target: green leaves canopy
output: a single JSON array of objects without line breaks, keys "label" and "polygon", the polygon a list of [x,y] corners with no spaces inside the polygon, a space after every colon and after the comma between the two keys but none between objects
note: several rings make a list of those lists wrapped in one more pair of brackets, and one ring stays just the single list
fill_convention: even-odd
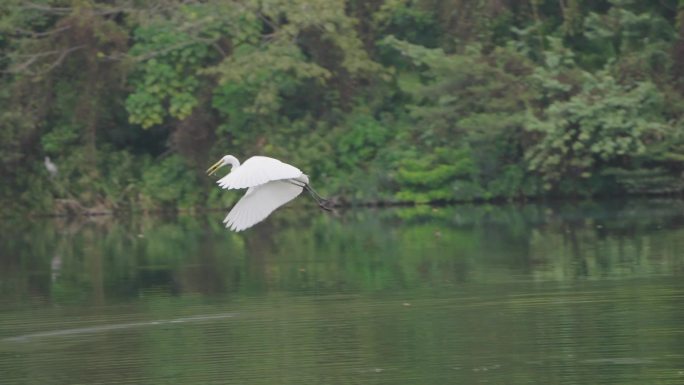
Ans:
[{"label": "green leaves canopy", "polygon": [[[28,2],[9,0],[0,4],[0,177],[7,181],[0,188],[0,199],[39,211],[53,210],[66,200],[87,207],[152,209],[227,204],[201,171],[219,156],[230,152],[242,158],[256,154],[272,155],[297,165],[322,185],[320,191],[344,201],[407,201],[420,202],[584,194],[677,193],[683,190],[684,32],[684,8],[674,0],[649,4],[631,1],[593,2],[536,0],[530,6],[489,1],[326,0],[154,1],[47,0]],[[41,160],[49,154],[61,169],[58,178],[48,181]]]}]

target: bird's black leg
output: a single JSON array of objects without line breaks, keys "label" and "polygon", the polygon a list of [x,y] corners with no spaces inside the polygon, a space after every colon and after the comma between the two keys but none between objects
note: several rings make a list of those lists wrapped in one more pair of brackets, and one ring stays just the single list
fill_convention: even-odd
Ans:
[{"label": "bird's black leg", "polygon": [[332,209],[331,208],[327,206],[328,200],[320,196],[309,184],[305,184],[304,187],[317,202],[320,208],[325,210],[328,211],[332,211]]},{"label": "bird's black leg", "polygon": [[317,203],[321,209],[328,211],[332,211],[332,209],[327,206],[328,200],[320,196],[309,184],[293,180],[288,180],[288,182],[295,185],[303,188],[307,190],[312,197]]}]

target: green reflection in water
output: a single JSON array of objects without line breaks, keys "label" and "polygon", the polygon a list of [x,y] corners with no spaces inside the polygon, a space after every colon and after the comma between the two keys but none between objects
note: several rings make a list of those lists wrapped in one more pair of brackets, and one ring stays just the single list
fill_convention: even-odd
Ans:
[{"label": "green reflection in water", "polygon": [[249,232],[234,235],[219,226],[223,213],[165,218],[97,218],[84,222],[44,219],[1,224],[0,257],[0,384],[130,383],[135,384],[356,384],[477,383],[514,384],[678,384],[684,382],[684,203],[676,201],[642,201],[559,205],[431,207],[349,210],[331,216],[300,207],[283,210]]}]

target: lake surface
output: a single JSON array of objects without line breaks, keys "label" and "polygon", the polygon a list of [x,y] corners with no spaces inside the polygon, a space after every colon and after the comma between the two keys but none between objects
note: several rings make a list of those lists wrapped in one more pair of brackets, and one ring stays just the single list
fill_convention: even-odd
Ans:
[{"label": "lake surface", "polygon": [[0,227],[0,384],[614,384],[684,384],[684,202],[663,200],[547,205],[484,205],[348,210],[329,215],[300,204],[279,211],[250,231],[236,235],[221,228],[222,211],[193,216],[121,218],[101,217],[78,221],[41,218],[28,221],[5,220]]}]

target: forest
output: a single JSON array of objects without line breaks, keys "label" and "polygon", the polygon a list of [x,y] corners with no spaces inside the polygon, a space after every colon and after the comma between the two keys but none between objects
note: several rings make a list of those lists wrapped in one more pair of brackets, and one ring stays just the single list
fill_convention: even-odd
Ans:
[{"label": "forest", "polygon": [[383,204],[662,195],[681,196],[684,191],[684,0],[151,0],[2,0],[0,10],[0,215],[87,213],[127,211],[192,210],[225,207],[240,196],[220,190],[204,170],[226,153],[243,160],[253,155],[267,155],[297,166],[310,176],[315,188],[338,204]]}]

